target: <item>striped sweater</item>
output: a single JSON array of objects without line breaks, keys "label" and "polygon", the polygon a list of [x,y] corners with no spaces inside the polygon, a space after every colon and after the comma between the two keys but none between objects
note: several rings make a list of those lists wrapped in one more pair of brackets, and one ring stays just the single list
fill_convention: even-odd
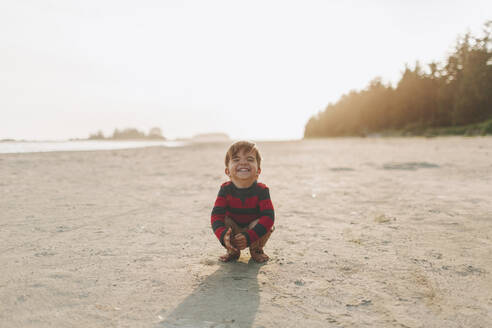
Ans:
[{"label": "striped sweater", "polygon": [[230,181],[221,185],[211,216],[211,223],[214,234],[224,246],[224,236],[227,230],[225,226],[224,220],[227,215],[241,227],[246,227],[254,220],[259,219],[258,223],[252,228],[243,233],[247,240],[248,246],[255,242],[272,229],[274,222],[274,210],[273,205],[270,199],[269,190],[265,184],[254,182],[252,186],[247,188],[238,188]]}]

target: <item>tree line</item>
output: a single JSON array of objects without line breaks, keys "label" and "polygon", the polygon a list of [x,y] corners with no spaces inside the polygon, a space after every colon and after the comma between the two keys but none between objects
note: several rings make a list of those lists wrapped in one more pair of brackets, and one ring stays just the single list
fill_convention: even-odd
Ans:
[{"label": "tree line", "polygon": [[115,129],[112,135],[113,136],[105,137],[102,131],[99,131],[89,136],[89,140],[141,140],[146,139],[161,140],[165,140],[165,138],[162,134],[162,130],[158,127],[154,127],[150,129],[148,134],[139,130],[135,128],[128,128],[120,130],[119,129]]},{"label": "tree line", "polygon": [[310,118],[305,127],[304,138],[343,136],[364,136],[377,133],[421,135],[429,133],[446,134],[492,134],[492,42],[491,38],[492,20],[484,24],[483,35],[478,37],[468,33],[458,39],[454,50],[443,63],[433,62],[424,67],[418,62],[412,67],[406,66],[395,88],[390,84],[384,84],[380,78],[373,79],[366,88],[360,91],[352,91],[341,97],[335,104],[329,103],[325,110]]}]

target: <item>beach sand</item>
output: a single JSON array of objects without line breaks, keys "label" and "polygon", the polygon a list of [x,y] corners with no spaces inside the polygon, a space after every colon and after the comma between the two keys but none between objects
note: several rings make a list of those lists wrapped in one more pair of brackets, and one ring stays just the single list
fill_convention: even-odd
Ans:
[{"label": "beach sand", "polygon": [[201,144],[175,148],[158,147],[128,150],[15,154],[0,154],[0,327],[409,327],[492,327],[492,138],[444,138],[356,138],[283,142],[260,142],[259,146],[264,158],[260,180],[268,185],[276,211],[276,229],[265,249],[272,259],[264,266],[251,262],[248,251],[243,252],[239,262],[222,264],[216,259],[225,252],[210,229],[210,214],[220,184],[226,180],[223,160],[228,144]]}]

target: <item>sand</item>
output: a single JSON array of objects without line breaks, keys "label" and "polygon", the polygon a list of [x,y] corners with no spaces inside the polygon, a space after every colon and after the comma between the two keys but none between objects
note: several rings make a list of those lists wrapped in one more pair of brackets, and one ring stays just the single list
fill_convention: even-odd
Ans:
[{"label": "sand", "polygon": [[264,159],[260,180],[268,185],[276,211],[276,229],[265,249],[272,259],[263,266],[250,261],[249,252],[244,252],[238,262],[222,264],[217,259],[224,251],[210,229],[210,212],[220,184],[225,180],[223,158],[228,144],[202,144],[176,148],[157,147],[127,150],[81,152],[62,152],[0,155],[0,327],[418,327],[491,327],[492,320],[492,138],[451,138],[344,139],[259,143]]}]

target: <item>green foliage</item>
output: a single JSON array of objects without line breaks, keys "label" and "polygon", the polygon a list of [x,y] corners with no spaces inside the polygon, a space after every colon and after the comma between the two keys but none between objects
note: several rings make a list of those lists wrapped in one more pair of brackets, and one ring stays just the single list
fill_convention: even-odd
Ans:
[{"label": "green foliage", "polygon": [[413,68],[406,66],[396,87],[383,84],[380,78],[373,79],[365,90],[349,92],[334,104],[329,104],[325,110],[310,118],[305,127],[304,138],[340,136],[361,136],[399,131],[404,135],[451,134],[478,135],[490,134],[491,121],[486,125],[477,124],[492,119],[492,21],[485,23],[482,37],[474,37],[468,33],[458,40],[454,51],[447,59],[445,63],[430,63],[425,71],[418,61]]},{"label": "green foliage", "polygon": [[437,136],[465,135],[466,136],[481,136],[492,135],[492,119],[484,122],[479,123],[460,126],[454,126],[435,128],[430,128],[424,129],[419,130],[407,131],[408,134],[414,135]]},{"label": "green foliage", "polygon": [[481,134],[484,135],[492,135],[492,120],[490,120],[483,123],[482,122],[482,127]]}]

